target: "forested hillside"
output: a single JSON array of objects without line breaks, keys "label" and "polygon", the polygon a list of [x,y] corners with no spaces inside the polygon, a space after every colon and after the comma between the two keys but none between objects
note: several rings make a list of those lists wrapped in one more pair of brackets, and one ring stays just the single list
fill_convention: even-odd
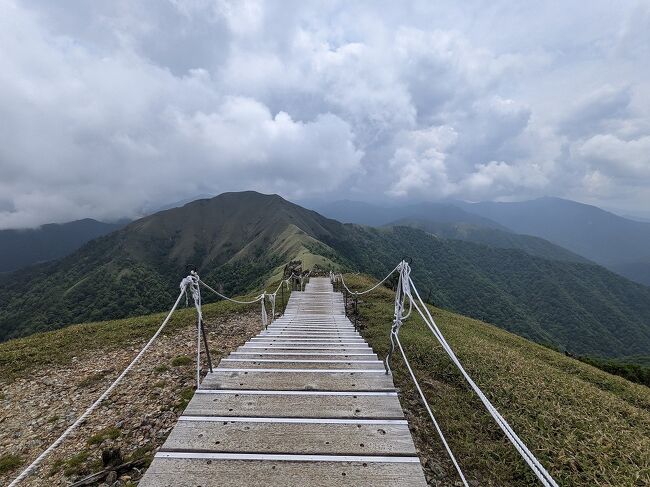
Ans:
[{"label": "forested hillside", "polygon": [[126,222],[110,223],[101,222],[91,219],[85,219],[61,224],[47,224],[35,229],[10,229],[0,230],[0,272],[8,272],[37,263],[60,258],[76,250],[88,241],[116,230],[124,226]]},{"label": "forested hillside", "polygon": [[456,202],[467,211],[495,221],[517,232],[541,237],[588,258],[620,274],[650,286],[650,223],[631,220],[603,210],[597,207],[559,198],[541,198],[536,200],[504,203],[500,202],[484,202],[472,204]]},{"label": "forested hillside", "polygon": [[551,344],[575,353],[609,356],[650,355],[650,288],[632,282],[596,265],[555,261],[533,257],[520,250],[492,248],[468,242],[437,239],[419,230],[406,227],[375,229],[367,227],[354,227],[346,234],[346,238],[325,241],[359,269],[370,271],[376,276],[384,276],[401,258],[411,258],[414,278],[425,295],[434,304],[475,318],[494,323],[508,330],[539,342]]},{"label": "forested hillside", "polygon": [[386,226],[407,226],[419,229],[441,238],[460,240],[476,243],[498,248],[521,250],[531,255],[553,260],[588,263],[587,259],[538,237],[518,234],[500,229],[465,223],[450,223],[419,219],[405,218],[392,223]]},{"label": "forested hillside", "polygon": [[194,266],[206,281],[230,294],[257,288],[284,263],[298,255],[307,262],[368,272],[382,277],[403,258],[413,258],[414,277],[427,299],[439,306],[493,323],[528,338],[579,354],[615,357],[650,355],[650,288],[633,283],[597,265],[535,257],[526,252],[548,249],[535,240],[525,240],[528,251],[491,247],[471,242],[437,238],[423,231],[402,226],[381,229],[338,223],[272,195],[249,192],[227,194],[151,215],[109,235],[90,242],[75,253],[59,261],[35,267],[13,275],[0,286],[0,338],[5,339],[83,321],[125,317],[166,309],[176,294],[179,280]]},{"label": "forested hillside", "polygon": [[304,255],[305,244],[317,249],[323,246],[310,235],[323,235],[342,225],[273,195],[269,196],[251,192],[224,194],[209,200],[198,200],[182,207],[163,211],[136,221],[118,231],[90,242],[73,254],[58,261],[32,267],[10,275],[0,285],[0,340],[56,328],[72,323],[94,320],[119,318],[163,310],[177,294],[178,284],[191,268],[196,268],[204,279],[227,293],[235,293],[257,287],[263,283],[273,269],[296,255]]}]

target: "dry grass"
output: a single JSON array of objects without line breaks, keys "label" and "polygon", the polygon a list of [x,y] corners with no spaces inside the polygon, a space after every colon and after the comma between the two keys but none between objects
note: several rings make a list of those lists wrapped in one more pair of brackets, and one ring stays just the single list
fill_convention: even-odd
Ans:
[{"label": "dry grass", "polygon": [[[479,321],[431,307],[435,319],[468,372],[561,486],[650,486],[650,389],[627,381]],[[480,485],[503,486],[538,486],[538,482],[466,384],[419,317],[413,317],[406,321],[400,333],[400,338],[433,409],[463,469]],[[420,405],[400,359],[395,359],[395,383],[401,388],[401,401],[406,410],[425,464],[439,476],[446,473],[449,482],[457,480],[424,410]],[[387,352],[394,294],[383,287],[359,303],[364,336],[382,357]],[[345,279],[357,289],[367,288],[374,282],[365,276],[350,276]]]}]

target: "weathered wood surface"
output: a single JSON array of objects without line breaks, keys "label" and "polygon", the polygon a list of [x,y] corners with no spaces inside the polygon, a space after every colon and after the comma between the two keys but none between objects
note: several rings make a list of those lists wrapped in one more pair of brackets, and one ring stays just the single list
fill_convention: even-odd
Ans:
[{"label": "weathered wood surface", "polygon": [[360,361],[342,360],[310,360],[308,359],[292,360],[266,359],[256,359],[234,360],[222,361],[219,368],[294,368],[298,367],[300,368],[323,369],[327,368],[334,369],[339,369],[343,368],[350,369],[373,369],[381,372],[385,371],[383,363],[379,361],[364,360]]},{"label": "weathered wood surface", "polygon": [[233,487],[375,487],[425,487],[426,483],[419,463],[369,462],[358,461],[340,462],[255,461],[157,458],[149,468],[145,477],[140,483],[140,487]]},{"label": "weathered wood surface", "polygon": [[[363,424],[348,420],[351,424],[261,422],[235,421],[198,421],[198,416],[192,421],[180,419],[163,446],[166,451],[209,451],[216,452],[306,454],[355,455],[414,455],[415,451],[407,424]],[[319,417],[318,421],[325,421]]]},{"label": "weathered wood surface", "polygon": [[382,373],[366,374],[351,372],[345,373],[263,372],[231,372],[224,369],[215,369],[215,373],[207,375],[203,382],[202,387],[216,389],[303,390],[342,391],[390,391],[394,390],[391,378]]},{"label": "weathered wood surface", "polygon": [[197,393],[192,399],[185,410],[184,415],[209,416],[217,416],[264,417],[339,418],[386,418],[399,419],[403,418],[403,413],[397,397],[393,395],[304,395],[254,394],[240,394],[234,392],[226,394]]},{"label": "weathered wood surface", "polygon": [[304,292],[293,292],[284,315],[221,362],[214,372],[207,375],[140,483],[140,487],[297,486],[389,486],[424,487],[426,482],[390,375],[386,375],[383,364],[345,316],[342,295],[333,292],[329,280],[313,278]]},{"label": "weathered wood surface", "polygon": [[361,353],[345,353],[333,352],[329,353],[325,352],[306,352],[294,351],[293,353],[289,352],[281,353],[276,352],[272,353],[238,352],[232,352],[228,358],[237,359],[245,358],[250,359],[256,359],[271,358],[287,360],[295,359],[298,360],[312,359],[327,360],[344,360],[348,359],[355,360],[370,360],[377,359],[377,355],[371,352]]}]

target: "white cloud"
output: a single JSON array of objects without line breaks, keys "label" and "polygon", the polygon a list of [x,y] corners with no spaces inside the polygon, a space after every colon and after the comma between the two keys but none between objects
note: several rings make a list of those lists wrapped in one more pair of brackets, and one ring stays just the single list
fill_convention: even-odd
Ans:
[{"label": "white cloud", "polygon": [[447,197],[454,193],[454,188],[448,176],[447,159],[447,153],[457,142],[457,133],[452,127],[444,126],[439,126],[404,133],[400,135],[401,142],[390,162],[391,170],[395,176],[394,181],[389,190],[390,194],[401,197],[412,195],[431,199]]},{"label": "white cloud", "polygon": [[552,194],[634,209],[650,206],[648,182],[650,126],[650,66],[646,63],[650,11],[644,3],[615,6],[605,0],[593,0],[588,10],[577,0],[556,5],[522,4],[515,10],[505,1],[432,2],[417,0],[406,5],[389,2],[278,2],[210,0],[118,0],[111,2],[24,0],[0,0],[0,227],[27,226],[82,217],[111,218],[137,215],[140,209],[201,194],[250,188],[295,197],[338,197],[424,199],[447,197],[475,199],[517,199]]},{"label": "white cloud", "polygon": [[586,140],[575,148],[575,155],[589,162],[591,166],[600,173],[609,175],[615,178],[630,179],[639,182],[650,182],[650,135],[630,140],[623,140],[612,134],[600,134]]}]

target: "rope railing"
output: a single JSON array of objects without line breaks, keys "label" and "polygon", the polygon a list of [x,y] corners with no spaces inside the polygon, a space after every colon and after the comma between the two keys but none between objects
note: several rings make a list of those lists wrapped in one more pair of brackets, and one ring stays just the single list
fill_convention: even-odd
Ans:
[{"label": "rope railing", "polygon": [[127,374],[142,357],[158,337],[173,315],[186,292],[187,287],[193,282],[193,276],[188,276],[181,281],[180,286],[180,292],[174,304],[160,326],[152,337],[131,362],[104,392],[101,396],[97,399],[45,450],[28,466],[7,486],[14,487],[31,475],[53,451],[75,430],[92,414],[113,391],[120,383]]},{"label": "rope railing", "polygon": [[397,287],[395,294],[394,318],[390,333],[391,347],[385,361],[386,373],[391,374],[390,364],[397,345],[411,378],[445,448],[464,485],[468,486],[466,479],[434,415],[411,367],[403,347],[399,339],[399,333],[404,321],[411,316],[413,309],[417,312],[469,385],[479,398],[487,410],[523,459],[545,487],[559,487],[556,482],[528,448],[469,375],[436,324],[428,308],[422,299],[410,275],[411,267],[406,261],[402,261],[393,271],[377,284],[362,292],[351,292],[345,281],[342,274],[331,273],[330,277],[333,283],[340,283],[348,293],[357,296],[369,293],[390,278],[395,272],[399,272]]},{"label": "rope railing", "polygon": [[199,276],[195,271],[191,271],[189,275],[180,282],[180,292],[176,300],[160,326],[152,337],[131,362],[98,399],[94,402],[45,450],[10,483],[7,487],[15,487],[33,473],[52,452],[98,408],[105,399],[109,396],[155,341],[166,326],[179,305],[184,295],[187,301],[187,292],[191,294],[197,314],[197,341],[196,364],[196,383],[198,389],[201,379],[201,343],[203,342],[210,372],[212,372],[212,364],[203,320],[202,305],[202,299],[200,289],[201,285],[223,299],[239,304],[252,304],[262,302],[262,323],[265,329],[268,325],[268,317],[265,305],[265,298],[269,298],[272,308],[272,320],[275,316],[275,299],[279,291],[283,290],[282,286],[285,285],[290,289],[289,283],[292,278],[299,277],[292,273],[290,277],[281,281],[273,293],[263,292],[254,299],[248,301],[231,298],[220,293],[201,280]]}]

